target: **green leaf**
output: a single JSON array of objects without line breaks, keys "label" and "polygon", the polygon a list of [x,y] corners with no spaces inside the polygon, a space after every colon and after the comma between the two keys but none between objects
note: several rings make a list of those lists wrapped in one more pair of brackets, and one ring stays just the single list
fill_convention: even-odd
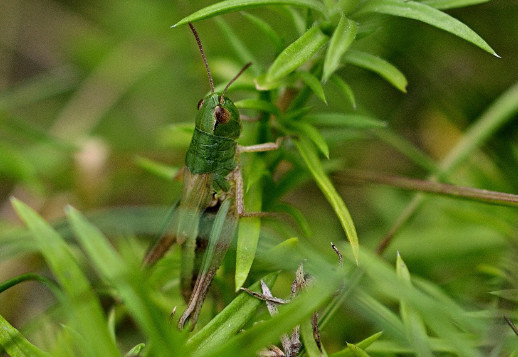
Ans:
[{"label": "green leaf", "polygon": [[349,212],[344,202],[327,176],[324,171],[317,155],[312,147],[312,143],[303,137],[294,141],[307,167],[313,176],[315,181],[334,210],[346,234],[352,249],[353,254],[357,262],[359,257],[359,243],[355,227]]},{"label": "green leaf", "polygon": [[303,122],[315,125],[333,127],[344,127],[358,129],[365,129],[382,128],[386,127],[386,122],[380,120],[375,118],[363,115],[355,114],[329,113],[321,113],[317,114],[312,114],[305,116],[302,120]]},{"label": "green leaf", "polygon": [[27,274],[22,274],[15,277],[7,280],[1,283],[0,284],[0,293],[22,282],[29,281],[36,281],[42,283],[48,287],[57,297],[61,296],[61,292],[55,282],[41,275],[33,273],[25,273]]},{"label": "green leaf", "polygon": [[369,356],[364,350],[357,346],[353,344],[348,343],[347,345],[351,352],[354,357],[369,357]]},{"label": "green leaf", "polygon": [[473,5],[489,2],[491,0],[421,0],[420,2],[427,5],[441,10],[457,8]]},{"label": "green leaf", "polygon": [[175,177],[179,170],[179,168],[173,167],[157,162],[153,160],[138,156],[137,156],[135,160],[136,164],[143,169],[152,174],[156,176],[164,179],[170,181]]},{"label": "green leaf", "polygon": [[[250,318],[254,315],[257,309],[264,302],[244,292],[241,292],[238,296],[198,332],[187,341],[187,346],[192,351],[196,351],[199,353],[206,353],[225,342],[230,338],[236,335]],[[273,285],[277,277],[277,273],[271,273],[261,279],[269,286]],[[249,287],[250,290],[260,292],[260,280]]]},{"label": "green leaf", "polygon": [[139,343],[130,350],[125,356],[126,357],[133,357],[140,356],[145,348],[145,344],[143,343]]},{"label": "green leaf", "polygon": [[451,33],[467,41],[492,54],[499,57],[495,52],[483,39],[467,26],[458,20],[443,12],[425,4],[412,1],[402,0],[372,0],[364,3],[356,13],[357,15],[371,13],[378,13],[402,17],[417,20]]},{"label": "green leaf", "polygon": [[313,331],[311,321],[311,319],[308,319],[302,323],[300,327],[300,332],[305,351],[309,357],[323,357],[328,355],[325,352],[321,353],[315,340],[313,335]]},{"label": "green leaf", "polygon": [[311,229],[307,220],[303,213],[299,209],[294,206],[290,204],[284,203],[279,203],[274,206],[273,210],[284,212],[290,215],[299,226],[303,233],[307,236],[311,236]]},{"label": "green leaf", "polygon": [[38,348],[32,344],[16,329],[6,320],[0,314],[0,345],[10,357],[50,357],[51,355]]},{"label": "green leaf", "polygon": [[325,83],[339,66],[342,55],[346,52],[356,37],[357,27],[356,22],[349,19],[344,15],[342,15],[338,24],[331,38],[326,54],[324,62],[322,81]]},{"label": "green leaf", "polygon": [[306,85],[311,89],[320,100],[326,104],[327,104],[324,91],[322,86],[320,82],[314,75],[309,72],[305,71],[299,71],[295,72],[296,77],[297,77],[303,80]]},{"label": "green leaf", "polygon": [[407,80],[403,74],[394,66],[388,62],[376,56],[366,53],[354,50],[349,50],[344,57],[345,62],[352,64],[365,69],[370,70],[378,74],[384,78],[395,87],[403,92],[406,92]]},{"label": "green leaf", "polygon": [[[357,343],[353,345],[358,347],[364,350],[368,348],[370,345],[376,341],[382,336],[383,332],[378,332]],[[347,344],[347,346],[344,350],[331,354],[330,357],[354,357],[354,352],[350,348],[351,344]]]},{"label": "green leaf", "polygon": [[256,110],[270,113],[276,116],[280,115],[279,109],[272,103],[264,100],[254,99],[244,99],[239,101],[234,102],[234,103],[238,109],[254,109]]},{"label": "green leaf", "polygon": [[300,122],[293,122],[289,123],[289,127],[294,130],[294,135],[301,135],[305,136],[311,140],[317,147],[322,154],[327,158],[329,158],[329,150],[328,146],[326,142],[318,130],[312,125],[306,122],[298,121]]},{"label": "green leaf", "polygon": [[284,41],[277,33],[267,22],[260,18],[256,16],[246,12],[240,12],[246,18],[253,24],[271,41],[275,48],[275,52],[277,53],[281,52],[284,46],[283,45]]},{"label": "green leaf", "polygon": [[78,211],[70,207],[67,210],[67,217],[81,245],[86,252],[89,259],[100,275],[111,284],[117,290],[133,318],[149,338],[149,343],[156,355],[183,355],[183,341],[176,330],[171,329],[163,313],[151,302],[151,297],[147,294],[152,290],[147,284],[147,280],[142,276],[144,272],[137,266],[130,268],[115,251],[111,244],[97,228],[89,223]]},{"label": "green leaf", "polygon": [[354,93],[351,88],[342,78],[335,74],[333,74],[330,79],[331,81],[339,90],[349,101],[352,105],[353,109],[356,109],[356,102],[355,98]]},{"label": "green leaf", "polygon": [[[254,261],[260,234],[261,221],[260,217],[242,217],[239,221],[237,241],[236,256],[235,287],[236,291],[240,289],[246,280],[251,267]],[[245,208],[247,212],[260,212],[262,209],[262,195],[263,191],[261,178],[265,172],[264,161],[260,160],[258,155],[253,155],[249,166],[255,170],[247,170],[246,180],[248,188],[252,180],[255,189],[245,191]]]},{"label": "green leaf", "polygon": [[64,291],[66,300],[62,303],[67,305],[72,314],[71,318],[75,328],[89,341],[97,341],[91,345],[91,351],[94,355],[113,356],[119,356],[117,348],[111,339],[106,320],[99,302],[93,292],[87,279],[82,272],[68,247],[56,231],[30,208],[19,200],[13,198],[12,203],[18,215],[27,225],[34,237],[47,263]]},{"label": "green leaf", "polygon": [[271,82],[279,80],[298,68],[312,57],[324,44],[329,37],[325,36],[317,25],[308,30],[300,37],[281,52],[267,71],[265,82]]},{"label": "green leaf", "polygon": [[[400,299],[400,312],[401,318],[407,330],[408,339],[418,356],[433,356],[433,354],[428,343],[428,338],[425,326],[421,318],[415,309],[411,306],[404,299]],[[396,263],[396,272],[398,277],[409,286],[412,286],[411,281],[410,274],[406,265],[398,252]]]},{"label": "green leaf", "polygon": [[204,8],[182,19],[171,27],[175,27],[186,24],[189,22],[193,22],[231,12],[266,6],[277,5],[287,5],[307,8],[324,14],[326,10],[323,4],[315,0],[229,0],[225,1],[222,1]]}]

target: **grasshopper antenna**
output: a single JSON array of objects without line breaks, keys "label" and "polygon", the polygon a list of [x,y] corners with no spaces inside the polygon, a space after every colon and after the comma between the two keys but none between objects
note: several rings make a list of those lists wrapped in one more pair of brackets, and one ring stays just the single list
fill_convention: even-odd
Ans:
[{"label": "grasshopper antenna", "polygon": [[223,104],[224,97],[227,90],[233,82],[238,79],[245,70],[252,65],[252,62],[248,62],[233,79],[231,79],[224,89],[220,99],[220,104]]},{"label": "grasshopper antenna", "polygon": [[[202,57],[205,65],[209,80],[210,87],[211,89],[211,93],[215,92],[213,80],[211,74],[207,60],[203,49],[201,41],[196,30],[191,22],[188,23],[188,24],[192,31],[196,40]],[[239,74],[241,74],[242,70]]]}]

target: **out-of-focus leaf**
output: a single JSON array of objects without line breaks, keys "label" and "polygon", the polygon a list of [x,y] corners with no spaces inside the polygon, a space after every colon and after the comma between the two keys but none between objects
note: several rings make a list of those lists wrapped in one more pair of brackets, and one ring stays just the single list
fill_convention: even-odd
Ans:
[{"label": "out-of-focus leaf", "polygon": [[369,13],[379,13],[413,19],[423,22],[453,34],[463,39],[496,56],[498,56],[494,50],[477,34],[466,25],[449,15],[426,4],[413,1],[401,0],[371,0],[364,3],[355,14],[357,15]]},{"label": "out-of-focus leaf", "polygon": [[153,160],[138,156],[137,156],[135,160],[136,164],[143,169],[153,174],[158,177],[171,181],[179,171],[179,168],[173,167],[157,162]]},{"label": "out-of-focus leaf", "polygon": [[177,22],[177,23],[171,27],[175,27],[186,24],[189,22],[193,22],[231,12],[239,11],[252,8],[275,5],[287,5],[307,8],[323,13],[327,10],[321,2],[314,0],[225,0],[227,1],[222,1],[199,10]]},{"label": "out-of-focus leaf", "polygon": [[518,289],[507,289],[505,290],[493,291],[489,293],[494,295],[514,302],[518,302]]},{"label": "out-of-focus leaf", "polygon": [[56,231],[30,208],[19,200],[13,198],[12,203],[18,215],[30,229],[47,263],[64,291],[67,305],[73,315],[74,327],[82,334],[87,341],[95,341],[96,343],[90,345],[90,352],[95,355],[112,356],[118,356],[119,352],[110,335],[105,317],[98,300],[94,294],[87,279],[84,275],[66,244]]},{"label": "out-of-focus leaf", "polygon": [[147,286],[146,281],[142,276],[143,272],[136,267],[130,268],[115,251],[109,242],[99,230],[88,222],[85,217],[76,210],[70,207],[67,210],[67,217],[81,245],[101,277],[111,283],[117,290],[132,316],[149,338],[149,343],[156,355],[183,355],[183,342],[177,330],[171,329],[160,310],[155,306],[148,294],[151,289]]},{"label": "out-of-focus leaf", "polygon": [[356,37],[357,26],[355,22],[349,19],[343,14],[334,32],[329,43],[324,62],[322,81],[325,83],[338,67],[342,56],[347,50]]},{"label": "out-of-focus leaf", "polygon": [[365,69],[370,70],[378,74],[384,78],[395,87],[403,92],[406,92],[407,80],[405,76],[394,66],[388,62],[376,56],[364,52],[353,50],[351,50],[345,53],[344,59],[346,63],[352,64]]},{"label": "out-of-focus leaf", "polygon": [[369,357],[369,355],[361,348],[360,347],[353,344],[347,343],[348,347],[352,353],[353,356],[356,357]]},{"label": "out-of-focus leaf", "polygon": [[279,203],[274,206],[274,210],[288,213],[295,221],[299,226],[303,233],[307,236],[311,236],[311,230],[308,221],[304,215],[299,209],[294,206],[290,204],[283,203]]},{"label": "out-of-focus leaf", "polygon": [[[419,356],[433,356],[433,354],[428,343],[428,337],[426,332],[426,328],[421,318],[415,309],[407,303],[403,298],[400,302],[400,312],[401,318],[407,330],[408,338],[409,341]],[[396,263],[396,273],[401,280],[409,286],[412,286],[411,282],[410,273],[399,253],[398,252]]]},{"label": "out-of-focus leaf", "polygon": [[50,357],[51,355],[38,348],[32,344],[16,329],[6,320],[0,314],[0,346],[12,357]]},{"label": "out-of-focus leaf", "polygon": [[239,101],[234,102],[234,103],[238,109],[253,109],[274,114],[276,116],[280,116],[280,111],[274,104],[270,102],[258,99],[244,99]]},{"label": "out-of-focus leaf", "polygon": [[273,44],[276,50],[276,54],[283,50],[283,40],[277,33],[267,22],[260,18],[256,16],[246,12],[240,12],[245,17],[261,31]]},{"label": "out-of-focus leaf", "polygon": [[271,65],[267,72],[265,80],[267,82],[272,82],[281,79],[299,67],[311,58],[324,44],[329,37],[325,36],[317,25],[308,30],[300,37],[281,52]]},{"label": "out-of-focus leaf", "polygon": [[354,93],[349,85],[340,77],[335,74],[333,74],[330,79],[331,81],[339,90],[349,101],[352,105],[354,110],[355,108],[356,110],[356,102],[355,98]]},{"label": "out-of-focus leaf", "polygon": [[324,91],[322,86],[320,82],[314,75],[309,72],[305,71],[298,71],[294,73],[298,78],[302,79],[305,84],[311,89],[320,100],[327,104]]},{"label": "out-of-focus leaf", "polygon": [[310,114],[304,117],[301,121],[314,125],[334,127],[344,127],[358,129],[364,129],[381,128],[386,127],[386,122],[380,120],[375,118],[363,115],[355,114],[329,113],[321,113],[317,114]]},{"label": "out-of-focus leaf", "polygon": [[305,350],[309,357],[322,357],[328,355],[324,351],[320,351],[316,342],[313,335],[313,331],[311,321],[311,319],[308,319],[302,323],[300,327],[300,332]]},{"label": "out-of-focus leaf", "polygon": [[420,0],[421,3],[428,5],[437,9],[445,10],[448,9],[464,7],[468,6],[473,5],[489,2],[491,0]]},{"label": "out-of-focus leaf", "polygon": [[300,134],[305,136],[309,139],[316,145],[320,152],[326,156],[326,158],[329,158],[329,149],[327,144],[322,136],[318,130],[312,125],[306,122],[299,121],[299,122],[290,122],[290,129],[294,129],[294,135]]},{"label": "out-of-focus leaf", "polygon": [[359,243],[355,227],[349,212],[344,202],[327,176],[323,169],[316,153],[313,148],[312,143],[303,137],[302,137],[297,140],[293,140],[308,169],[314,177],[315,181],[334,210],[346,234],[352,249],[353,254],[357,262],[359,257]]}]

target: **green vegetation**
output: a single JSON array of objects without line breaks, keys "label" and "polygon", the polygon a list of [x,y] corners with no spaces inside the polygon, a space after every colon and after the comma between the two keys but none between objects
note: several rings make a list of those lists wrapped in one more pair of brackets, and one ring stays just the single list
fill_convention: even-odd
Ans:
[{"label": "green vegetation", "polygon": [[[316,356],[483,356],[518,355],[518,339],[511,324],[518,321],[518,196],[518,105],[516,16],[518,8],[510,2],[475,0],[255,0],[144,2],[131,0],[104,2],[19,2],[0,6],[8,21],[0,23],[0,194],[0,351],[10,356],[252,356],[286,348],[294,327],[300,326],[301,355]],[[254,63],[227,91],[245,119],[239,144],[254,145],[286,137],[278,151],[240,154],[247,211],[273,212],[269,216],[240,218],[237,235],[215,278],[194,331],[175,328],[185,304],[180,293],[180,249],[175,247],[151,269],[141,269],[148,244],[162,231],[171,206],[181,194],[182,183],[173,179],[183,164],[194,126],[197,102],[209,92],[208,78],[187,22],[193,22],[199,32],[218,92],[248,61]],[[250,293],[269,295],[261,280],[285,303],[276,305]],[[321,340],[314,340],[314,320],[318,320]]]}]

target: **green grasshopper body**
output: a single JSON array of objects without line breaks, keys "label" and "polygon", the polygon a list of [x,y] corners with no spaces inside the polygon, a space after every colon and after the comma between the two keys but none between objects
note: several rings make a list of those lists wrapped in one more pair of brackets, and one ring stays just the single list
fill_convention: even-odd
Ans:
[{"label": "green grasshopper body", "polygon": [[[247,64],[229,83],[222,93],[215,93],[207,62],[199,39],[193,26],[189,24],[194,34],[206,65],[212,92],[199,102],[195,125],[195,130],[187,154],[183,174],[184,184],[181,198],[172,216],[171,223],[166,232],[148,252],[144,259],[144,265],[152,265],[162,257],[174,242],[182,247],[181,288],[183,296],[187,303],[187,308],[179,319],[178,326],[182,329],[187,321],[191,320],[191,328],[195,325],[204,300],[213,278],[223,259],[235,233],[239,216],[248,215],[258,215],[253,213],[244,214],[241,174],[236,160],[240,151],[266,151],[276,149],[280,143],[268,143],[247,147],[240,147],[237,142],[241,132],[241,122],[238,110],[232,101],[224,95],[226,90],[251,63]],[[205,252],[201,261],[195,254],[205,246]]]}]

